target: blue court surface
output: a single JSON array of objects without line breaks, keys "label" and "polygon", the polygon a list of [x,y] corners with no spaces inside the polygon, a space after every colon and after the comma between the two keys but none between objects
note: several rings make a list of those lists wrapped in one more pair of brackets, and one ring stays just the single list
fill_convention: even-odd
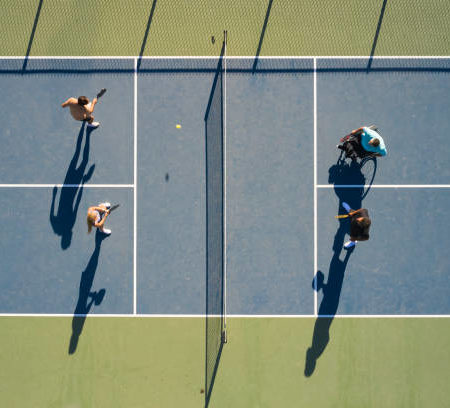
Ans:
[{"label": "blue court surface", "polygon": [[[367,59],[260,59],[256,67],[254,59],[229,59],[226,83],[227,305],[229,314],[268,315],[425,315],[450,314],[448,211],[450,203],[450,108],[447,100],[450,89],[450,59],[374,59],[367,70]],[[1,134],[0,169],[0,254],[2,261],[0,313],[79,314],[205,314],[205,209],[205,114],[217,64],[217,59],[50,59],[30,59],[24,72],[21,59],[0,60],[0,85],[5,96],[0,103]],[[360,166],[339,160],[338,139],[359,126],[377,124],[387,145],[388,155]],[[348,221],[335,219],[344,200],[354,208],[368,208],[372,221],[370,241],[359,243],[354,251],[347,252],[341,247],[348,238]],[[69,97],[83,95],[93,98],[101,88],[108,88],[93,113],[101,125],[97,130],[89,130],[59,106]],[[113,231],[110,238],[87,232],[86,208],[104,201],[121,204],[105,223]]]}]

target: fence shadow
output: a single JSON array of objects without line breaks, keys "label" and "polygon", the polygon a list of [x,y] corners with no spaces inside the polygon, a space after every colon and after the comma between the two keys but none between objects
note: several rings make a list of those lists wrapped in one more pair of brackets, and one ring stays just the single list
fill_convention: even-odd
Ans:
[{"label": "fence shadow", "polygon": [[260,37],[260,38],[253,65],[252,70],[254,74],[256,71],[257,66],[265,34],[268,23],[271,10],[272,6],[273,0],[269,0],[269,4],[268,5],[264,22]]},{"label": "fence shadow", "polygon": [[153,1],[146,28],[140,50],[139,57],[137,63],[137,70],[139,71],[140,69],[142,58],[144,54],[151,25],[152,22],[157,0],[153,0]]},{"label": "fence shadow", "polygon": [[38,6],[35,17],[29,41],[22,67],[22,71],[26,71],[26,69],[28,62],[29,57],[34,39],[42,7],[43,3],[43,0],[40,0]]},{"label": "fence shadow", "polygon": [[383,0],[383,3],[380,14],[374,39],[371,50],[369,60],[367,67],[367,71],[369,72],[371,68],[372,63],[375,52],[378,39],[381,28],[382,23],[387,3],[387,0]]},{"label": "fence shadow", "polygon": [[[265,58],[257,56],[242,58],[227,58],[227,73],[232,74],[271,75],[284,74],[288,75],[309,74],[354,74],[375,75],[381,73],[435,73],[450,73],[450,58],[403,58],[399,59],[391,58],[378,58],[374,56],[365,58],[318,58],[315,70],[312,57],[290,59],[281,57],[277,58]],[[36,75],[49,74],[70,76],[75,75],[113,74],[134,75],[137,70],[141,74],[215,74],[217,69],[217,59],[213,58],[160,58],[147,58],[143,55],[146,45],[146,37],[144,37],[141,53],[137,59],[137,67],[134,66],[134,58],[74,58],[29,58],[26,66],[22,66],[21,60],[15,59],[0,59],[0,75]]]}]

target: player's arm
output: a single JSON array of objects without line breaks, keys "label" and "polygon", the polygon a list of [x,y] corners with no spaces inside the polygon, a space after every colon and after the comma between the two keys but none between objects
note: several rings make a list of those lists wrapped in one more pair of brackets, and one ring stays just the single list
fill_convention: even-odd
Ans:
[{"label": "player's arm", "polygon": [[94,98],[89,109],[88,110],[89,113],[92,113],[94,110],[95,105],[97,104],[98,100],[97,98]]},{"label": "player's arm", "polygon": [[100,222],[95,224],[95,228],[96,227],[98,228],[103,226],[105,222],[107,217],[109,214],[110,213],[106,211],[103,218],[102,218]]},{"label": "player's arm", "polygon": [[91,207],[91,209],[97,211],[101,213],[106,213],[104,212],[108,213],[108,210],[103,207],[95,206],[93,207]]},{"label": "player's arm", "polygon": [[78,103],[76,99],[72,97],[70,98],[61,104],[62,108],[64,108],[69,105],[77,104]]},{"label": "player's arm", "polygon": [[363,131],[363,127],[359,127],[361,128],[356,129],[351,132],[352,135],[356,135],[362,132]]}]

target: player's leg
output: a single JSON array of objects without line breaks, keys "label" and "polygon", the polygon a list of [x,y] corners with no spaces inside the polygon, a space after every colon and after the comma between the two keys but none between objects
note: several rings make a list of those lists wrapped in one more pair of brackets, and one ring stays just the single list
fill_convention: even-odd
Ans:
[{"label": "player's leg", "polygon": [[93,115],[89,115],[91,116],[85,120],[87,120],[87,126],[91,128],[97,128],[100,124],[99,122],[95,122],[94,120],[94,116]]}]

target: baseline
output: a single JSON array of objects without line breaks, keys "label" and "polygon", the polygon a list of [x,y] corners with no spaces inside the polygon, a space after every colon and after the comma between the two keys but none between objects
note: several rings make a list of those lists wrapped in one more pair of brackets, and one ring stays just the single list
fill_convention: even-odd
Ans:
[{"label": "baseline", "polygon": [[[324,318],[360,318],[364,319],[383,318],[388,318],[392,319],[399,318],[450,318],[450,314],[415,314],[403,315],[393,314],[385,315],[381,314],[367,315],[353,315],[355,314],[342,315],[338,314],[334,315],[315,315],[301,314],[297,315],[293,314],[288,315],[270,314],[251,315],[249,314],[228,314],[227,318],[279,318],[283,319]],[[73,317],[106,318],[180,318],[205,318],[205,314],[119,314],[72,314],[56,313],[52,314],[44,313],[0,313],[0,318],[5,317]]]},{"label": "baseline", "polygon": [[[55,187],[62,188],[79,188],[82,184],[0,184],[0,188],[51,188]],[[134,188],[134,184],[83,184],[83,188]]]},{"label": "baseline", "polygon": [[320,184],[322,185],[317,185],[317,188],[375,188],[392,188],[396,189],[403,188],[415,188],[419,189],[424,188],[450,188],[450,184],[407,184],[401,185],[391,184],[365,185],[367,184],[361,185],[341,185],[335,184],[337,185],[330,184],[326,185]]}]

